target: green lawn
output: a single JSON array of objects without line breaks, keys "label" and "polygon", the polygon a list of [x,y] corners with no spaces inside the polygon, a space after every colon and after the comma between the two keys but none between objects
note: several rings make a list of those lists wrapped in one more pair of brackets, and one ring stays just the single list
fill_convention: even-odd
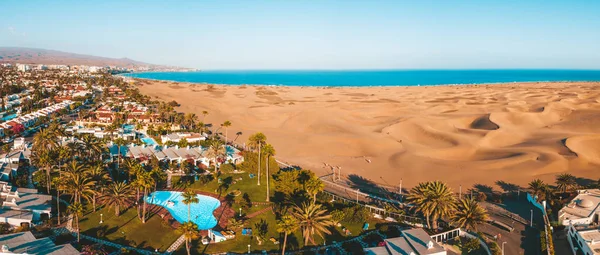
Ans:
[{"label": "green lawn", "polygon": [[[162,251],[166,250],[179,236],[170,226],[164,225],[162,220],[158,215],[152,216],[143,225],[137,217],[137,213],[135,208],[131,208],[121,214],[119,217],[115,216],[114,209],[103,208],[94,213],[91,212],[81,218],[80,225],[83,233],[87,235],[97,237],[117,243],[139,248],[151,250],[158,249]],[[103,214],[103,224],[99,224],[100,218],[100,214]],[[98,237],[102,232],[104,232],[104,237]]]},{"label": "green lawn", "polygon": [[[242,192],[242,197],[244,193],[248,194],[252,202],[266,202],[266,179],[264,176],[261,180],[261,186],[257,185],[257,177],[250,178],[248,173],[241,173],[239,174],[223,174],[219,177],[222,181],[222,184],[214,180],[206,184],[202,184],[199,182],[195,182],[191,184],[188,184],[187,188],[212,193],[219,194],[219,187],[222,187],[221,195],[224,196],[228,193],[238,189]],[[183,187],[179,182],[180,178],[181,177],[173,176],[172,181],[174,187]],[[270,190],[272,196],[274,193],[274,183],[272,178],[268,181],[271,183]],[[239,178],[243,179],[239,181],[234,181]],[[231,183],[228,186],[227,183]]]}]

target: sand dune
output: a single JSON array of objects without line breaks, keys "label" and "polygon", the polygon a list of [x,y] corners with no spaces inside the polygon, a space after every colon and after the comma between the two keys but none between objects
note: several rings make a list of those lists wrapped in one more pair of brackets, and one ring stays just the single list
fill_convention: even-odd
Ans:
[{"label": "sand dune", "polygon": [[344,174],[357,174],[380,184],[397,185],[402,177],[404,185],[410,186],[425,180],[439,179],[449,182],[453,187],[467,186],[478,183],[492,185],[498,180],[524,186],[534,178],[541,178],[552,183],[556,174],[568,172],[581,177],[598,180],[600,173],[600,83],[531,83],[459,86],[344,88],[240,86],[228,86],[182,83],[175,85],[166,82],[150,81],[138,84],[142,93],[164,100],[175,100],[181,104],[180,111],[200,113],[204,110],[210,111],[205,122],[217,124],[229,119],[233,124],[229,131],[229,138],[239,131],[244,132],[235,142],[243,144],[249,134],[259,131],[264,132],[277,150],[277,158],[325,174],[330,171],[323,163],[342,167]]}]

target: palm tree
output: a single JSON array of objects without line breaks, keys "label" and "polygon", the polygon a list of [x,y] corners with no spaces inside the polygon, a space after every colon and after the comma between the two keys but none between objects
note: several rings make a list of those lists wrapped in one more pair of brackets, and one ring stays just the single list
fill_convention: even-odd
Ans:
[{"label": "palm tree", "polygon": [[53,180],[54,185],[57,192],[57,215],[58,225],[62,224],[61,223],[60,212],[60,199],[61,191],[67,190],[66,189],[66,182],[64,179],[64,178],[59,177],[55,177]]},{"label": "palm tree", "polygon": [[260,173],[261,167],[260,168],[261,156],[261,149],[262,145],[266,142],[266,136],[262,133],[258,133],[254,134],[249,137],[249,145],[254,148],[258,148],[258,157],[257,155],[258,161],[258,173],[257,178],[258,180],[257,185],[260,185],[260,177],[261,177]]},{"label": "palm tree", "polygon": [[80,239],[80,233],[79,218],[80,216],[83,212],[83,207],[81,204],[81,203],[76,202],[68,206],[68,211],[72,214],[73,214],[75,219],[77,231],[77,240],[79,243]]},{"label": "palm tree", "polygon": [[[439,181],[431,181],[433,182],[420,183],[412,189],[407,198],[409,202],[415,205],[415,210],[422,213],[426,218],[427,224],[437,230],[437,219],[449,216],[452,212],[456,205],[454,195],[451,190],[446,184]],[[429,224],[431,219],[431,226]]]},{"label": "palm tree", "polygon": [[137,176],[137,180],[139,180],[139,183],[141,187],[142,187],[144,192],[143,201],[142,224],[146,222],[146,206],[147,208],[146,198],[148,195],[148,190],[154,186],[154,180],[148,172],[143,172]]},{"label": "palm tree", "polygon": [[270,157],[274,156],[276,152],[274,148],[271,144],[266,144],[264,147],[263,152],[266,157],[266,174],[267,190],[266,201],[269,202],[270,200],[270,191],[269,186],[270,188],[269,175],[269,161]]},{"label": "palm tree", "polygon": [[91,159],[94,154],[95,154],[99,156],[99,160],[101,159],[102,153],[103,152],[105,148],[103,143],[96,137],[90,134],[86,134],[81,137],[81,140],[83,144],[83,148],[88,152],[88,155]]},{"label": "palm tree", "polygon": [[186,205],[188,206],[188,221],[190,221],[191,215],[191,204],[194,203],[199,203],[199,199],[197,195],[193,190],[189,189],[182,193],[183,200],[181,201]]},{"label": "palm tree", "polygon": [[46,174],[47,188],[47,193],[50,194],[51,186],[51,168],[55,160],[51,157],[53,156],[50,154],[54,152],[52,150],[42,149],[35,149],[32,154],[31,158],[33,164],[39,167],[44,168]]},{"label": "palm tree", "polygon": [[547,186],[543,181],[539,179],[535,179],[529,183],[529,187],[531,190],[535,198],[536,196],[538,200],[542,200],[544,195],[547,188]]},{"label": "palm tree", "polygon": [[75,160],[70,164],[68,165],[66,174],[62,177],[65,177],[67,190],[73,197],[73,201],[81,204],[81,197],[89,201],[93,199],[95,192],[96,194],[95,185],[96,183],[86,174],[84,174],[82,165],[79,165]]},{"label": "palm tree", "polygon": [[198,226],[194,223],[190,221],[184,223],[178,228],[178,232],[179,232],[183,235],[184,235],[186,246],[186,250],[188,255],[190,255],[191,254],[190,249],[190,245],[191,241],[200,237],[200,234],[198,230]]},{"label": "palm tree", "polygon": [[33,148],[39,150],[47,150],[55,148],[59,146],[57,139],[57,134],[53,129],[49,127],[41,130],[38,132],[36,134],[33,138]]},{"label": "palm tree", "polygon": [[92,199],[93,209],[94,213],[96,211],[96,207],[97,195],[100,194],[106,185],[111,179],[109,175],[102,165],[98,164],[99,165],[92,166],[88,168],[87,167],[86,173],[90,178],[91,180],[95,182],[96,188],[96,190],[100,189],[99,192],[94,192],[93,195]]},{"label": "palm tree", "polygon": [[218,157],[226,153],[226,151],[222,141],[218,140],[211,140],[209,144],[209,147],[207,151],[207,157],[211,157],[214,158],[215,169],[215,173],[218,172]]},{"label": "palm tree", "polygon": [[326,209],[322,209],[320,204],[307,203],[303,203],[301,207],[295,206],[292,211],[291,214],[298,222],[302,230],[305,245],[308,245],[309,239],[314,245],[315,243],[312,237],[314,234],[318,234],[322,238],[324,238],[323,234],[332,234],[328,228],[334,225],[333,221],[331,220],[331,216]]},{"label": "palm tree", "polygon": [[227,121],[224,122],[221,126],[225,128],[226,132],[226,135],[225,144],[229,143],[228,142],[228,126],[229,128],[232,124],[231,122],[227,120]]},{"label": "palm tree", "polygon": [[107,191],[100,199],[102,204],[112,207],[115,207],[115,215],[118,216],[120,215],[120,208],[129,206],[133,201],[134,193],[130,186],[123,182],[113,182],[109,187]]},{"label": "palm tree", "polygon": [[297,230],[299,226],[298,222],[295,218],[290,215],[283,215],[279,221],[277,223],[277,231],[280,233],[284,233],[284,240],[282,250],[282,255],[286,254],[285,253],[286,246],[287,240],[287,236]]},{"label": "palm tree", "polygon": [[205,110],[203,111],[202,112],[203,118],[202,122],[205,123],[206,123],[205,120],[206,116],[210,113],[209,112]]},{"label": "palm tree", "polygon": [[452,217],[452,221],[460,227],[469,230],[477,230],[477,225],[485,223],[488,218],[487,211],[483,207],[479,205],[477,201],[472,198],[466,198],[459,200],[456,211]]},{"label": "palm tree", "polygon": [[313,199],[313,203],[316,203],[316,196],[319,192],[323,191],[325,186],[323,182],[318,178],[314,177],[312,177],[312,178],[308,180],[305,187],[307,192]]},{"label": "palm tree", "polygon": [[558,175],[557,174],[556,179],[557,189],[564,193],[565,192],[566,192],[571,188],[576,186],[577,185],[576,181],[576,177],[570,174],[566,173]]},{"label": "palm tree", "polygon": [[117,165],[117,169],[119,169],[119,167],[121,156],[121,147],[127,144],[127,141],[121,138],[117,138],[116,140],[115,138],[114,144],[118,146],[118,156]]}]

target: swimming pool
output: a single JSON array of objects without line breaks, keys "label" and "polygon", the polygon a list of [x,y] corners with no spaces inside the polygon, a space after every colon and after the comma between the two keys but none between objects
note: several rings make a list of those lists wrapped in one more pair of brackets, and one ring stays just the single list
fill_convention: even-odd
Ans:
[{"label": "swimming pool", "polygon": [[133,130],[135,129],[135,125],[131,124],[125,124],[121,127],[125,130]]},{"label": "swimming pool", "polygon": [[157,144],[153,138],[147,137],[143,137],[145,138],[141,138],[141,141],[145,143],[147,145],[148,145],[152,146]]},{"label": "swimming pool", "polygon": [[[188,206],[182,202],[183,199],[182,192],[166,191],[155,191],[149,195],[146,199],[148,203],[159,205],[167,209],[178,222],[183,223],[188,221]],[[212,197],[201,195],[197,195],[199,202],[191,204],[190,212],[191,218],[190,220],[197,224],[200,230],[205,230],[213,228],[217,225],[217,221],[212,212],[220,206],[220,201]]]},{"label": "swimming pool", "polygon": [[7,121],[13,119],[17,117],[17,114],[12,114],[5,116],[1,118],[1,121]]}]

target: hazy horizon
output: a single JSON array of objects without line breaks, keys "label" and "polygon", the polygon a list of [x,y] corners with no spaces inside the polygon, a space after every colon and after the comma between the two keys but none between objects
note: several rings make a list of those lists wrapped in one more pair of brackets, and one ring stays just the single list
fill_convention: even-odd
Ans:
[{"label": "hazy horizon", "polygon": [[127,58],[148,63],[196,68],[206,70],[447,70],[533,69],[600,70],[600,2],[584,1],[494,2],[431,1],[413,2],[383,1],[347,1],[293,2],[256,1],[251,3],[238,1],[200,2],[192,1],[114,1],[90,2],[64,1],[55,2],[7,0],[0,2],[0,46],[37,48],[114,58]]}]

